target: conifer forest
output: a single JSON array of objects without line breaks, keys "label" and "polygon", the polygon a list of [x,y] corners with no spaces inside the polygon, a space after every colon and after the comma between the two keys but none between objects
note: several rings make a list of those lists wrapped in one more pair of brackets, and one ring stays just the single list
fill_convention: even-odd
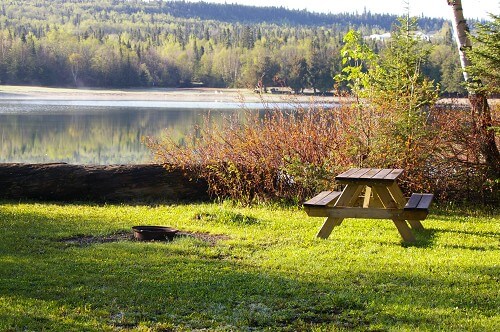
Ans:
[{"label": "conifer forest", "polygon": [[[96,0],[2,0],[0,11],[0,84],[88,87],[187,87],[197,83],[207,87],[236,87],[249,88],[275,86],[286,86],[298,93],[307,88],[319,92],[330,91],[335,84],[334,78],[341,70],[341,51],[343,38],[349,29],[357,29],[377,52],[383,52],[387,42],[368,36],[390,32],[397,16],[371,13],[321,14],[275,7],[255,7],[230,4],[190,3],[182,1]],[[459,93],[463,91],[460,81],[460,68],[453,44],[450,24],[445,20],[421,17],[418,21],[420,31],[430,37],[421,40],[431,49],[428,63],[424,66],[427,75],[439,83],[443,93]]]}]

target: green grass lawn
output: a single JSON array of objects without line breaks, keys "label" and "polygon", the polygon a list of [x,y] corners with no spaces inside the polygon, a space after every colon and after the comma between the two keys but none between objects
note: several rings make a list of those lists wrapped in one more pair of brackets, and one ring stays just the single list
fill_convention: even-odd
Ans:
[{"label": "green grass lawn", "polygon": [[[131,330],[137,331],[218,330],[320,331],[347,330],[500,331],[500,296],[499,214],[460,210],[448,211],[435,209],[424,223],[426,230],[418,233],[416,245],[404,245],[392,222],[384,220],[347,220],[325,241],[314,237],[322,222],[322,218],[309,218],[302,210],[276,207],[239,208],[228,204],[205,204],[150,206],[27,204],[3,202],[0,206],[0,331],[98,331]],[[209,241],[203,238],[182,237],[170,242],[137,242],[116,234],[131,232],[131,226],[140,224],[169,225],[184,231],[222,235]],[[113,235],[120,240],[106,242]],[[79,237],[91,240],[78,241]]]}]

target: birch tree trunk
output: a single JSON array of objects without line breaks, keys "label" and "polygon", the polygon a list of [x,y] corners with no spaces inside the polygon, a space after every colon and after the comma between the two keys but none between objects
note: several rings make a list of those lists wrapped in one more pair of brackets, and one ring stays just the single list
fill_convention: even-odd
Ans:
[{"label": "birch tree trunk", "polygon": [[500,175],[500,153],[496,144],[494,131],[491,129],[493,124],[491,116],[491,112],[485,92],[475,88],[482,85],[479,79],[470,77],[467,68],[472,64],[467,55],[467,51],[473,48],[469,35],[469,29],[463,13],[462,0],[447,0],[448,5],[452,6],[453,14],[453,25],[461,63],[464,78],[467,84],[471,106],[471,110],[473,114],[475,134],[480,141],[480,151],[485,160],[489,175],[499,179]]}]

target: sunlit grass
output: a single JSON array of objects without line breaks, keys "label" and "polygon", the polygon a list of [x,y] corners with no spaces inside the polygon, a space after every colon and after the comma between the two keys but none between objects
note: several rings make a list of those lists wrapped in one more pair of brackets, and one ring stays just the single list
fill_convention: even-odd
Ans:
[{"label": "sunlit grass", "polygon": [[[235,207],[230,204],[197,204],[173,206],[114,206],[4,203],[0,207],[2,238],[0,242],[0,330],[4,331],[83,331],[122,330],[157,331],[202,329],[215,330],[333,330],[337,329],[374,330],[445,330],[496,331],[500,328],[499,299],[499,214],[495,212],[438,210],[423,223],[427,230],[417,233],[416,245],[404,245],[391,221],[381,220],[346,220],[326,241],[313,237],[322,223],[321,218],[310,218],[300,209],[263,206],[248,208]],[[179,238],[169,243],[149,243],[125,240],[84,245],[63,240],[84,235],[103,236],[128,231],[137,224],[168,225],[184,231],[225,235],[214,243],[190,237]]]}]

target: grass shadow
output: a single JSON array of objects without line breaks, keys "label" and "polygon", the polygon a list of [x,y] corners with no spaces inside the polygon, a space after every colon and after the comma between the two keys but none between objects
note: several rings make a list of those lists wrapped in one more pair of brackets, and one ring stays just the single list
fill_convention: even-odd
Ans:
[{"label": "grass shadow", "polygon": [[[0,207],[0,222],[4,232],[0,247],[0,329],[27,330],[111,330],[142,328],[153,330],[283,330],[287,331],[328,330],[460,330],[464,321],[477,329],[496,316],[499,302],[492,288],[498,281],[496,265],[487,267],[481,260],[485,253],[468,252],[466,259],[454,251],[455,258],[444,259],[446,248],[433,249],[439,230],[431,229],[415,232],[418,250],[406,250],[397,245],[364,243],[357,235],[337,242],[274,239],[278,233],[269,232],[269,247],[263,246],[264,241],[221,241],[211,245],[194,238],[181,238],[168,243],[131,241],[99,242],[84,246],[74,245],[69,247],[58,241],[79,234],[88,234],[90,228],[97,225],[102,235],[129,227],[112,213],[92,215],[85,209],[75,217],[70,213],[34,213]],[[207,225],[214,226],[211,222],[222,224],[224,220],[246,230],[255,230],[254,224],[237,224],[247,214],[235,213],[219,214],[219,210],[196,207],[186,212],[187,222],[194,222],[192,214],[205,212],[216,216]],[[124,213],[131,213],[126,206]]]},{"label": "grass shadow", "polygon": [[[223,328],[234,330],[250,328],[259,330],[285,326],[329,324],[358,327],[366,323],[361,318],[365,307],[355,294],[340,293],[325,282],[299,280],[287,274],[263,270],[240,259],[234,260],[230,250],[216,245],[205,244],[196,238],[182,237],[169,243],[128,241],[128,235],[119,233],[119,242],[105,236],[82,236],[77,234],[88,234],[84,229],[75,227],[75,221],[64,215],[48,217],[44,214],[28,213],[5,214],[0,209],[0,216],[6,241],[0,244],[0,298],[23,304],[23,319],[14,312],[2,312],[0,304],[0,314],[6,315],[0,328],[36,330],[79,330],[77,322],[83,319],[96,322],[92,330],[115,328],[133,328],[141,324],[153,326],[159,321],[189,330]],[[231,213],[227,222],[241,222],[245,216]],[[54,311],[64,311],[60,318],[54,318]],[[81,219],[79,223],[86,224],[90,219]]]},{"label": "grass shadow", "polygon": [[[71,312],[64,318],[70,321],[77,319],[77,308],[86,307],[91,308],[85,315],[89,318],[99,315],[102,326],[123,327],[133,327],[142,322],[168,322],[187,329],[208,329],[226,326],[233,330],[249,328],[257,330],[284,327],[300,322],[307,324],[328,324],[357,327],[366,324],[361,319],[366,308],[356,295],[335,290],[327,283],[302,281],[279,274],[262,271],[248,265],[229,260],[225,257],[214,257],[203,253],[205,248],[186,247],[174,242],[168,244],[156,243],[109,243],[63,251],[54,250],[27,263],[25,259],[3,266],[2,279],[9,282],[0,286],[0,297],[8,296],[27,303],[24,310],[35,311],[35,304],[52,304]],[[36,330],[41,326],[49,328],[54,323],[27,319],[22,322],[27,329]],[[16,321],[17,317],[10,317],[10,321]]]},{"label": "grass shadow", "polygon": [[441,233],[452,233],[465,235],[484,236],[489,237],[496,238],[500,239],[500,234],[499,232],[479,231],[468,231],[464,230],[448,229],[437,229],[434,231]]},{"label": "grass shadow", "polygon": [[428,248],[432,247],[435,245],[436,237],[436,230],[426,228],[428,229],[416,230],[412,229],[412,233],[415,235],[416,241],[412,243],[410,242],[404,242],[402,243],[403,247],[407,247]]}]

